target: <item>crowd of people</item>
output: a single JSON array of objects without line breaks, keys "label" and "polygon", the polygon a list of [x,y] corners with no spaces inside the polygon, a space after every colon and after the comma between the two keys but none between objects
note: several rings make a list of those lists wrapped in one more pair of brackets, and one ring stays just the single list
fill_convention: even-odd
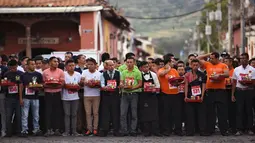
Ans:
[{"label": "crowd of people", "polygon": [[124,63],[121,64],[117,58],[111,58],[108,53],[102,53],[100,65],[94,58],[88,58],[84,55],[73,56],[72,52],[65,52],[65,60],[53,56],[48,59],[38,56],[32,59],[25,57],[19,58],[15,55],[2,55],[0,59],[0,101],[1,133],[2,137],[10,137],[14,135],[25,137],[29,135],[42,136],[99,136],[104,137],[110,134],[120,137],[125,136],[137,136],[140,132],[145,136],[170,136],[171,134],[191,136],[198,134],[202,136],[211,136],[219,129],[222,136],[234,135],[238,136],[244,134],[254,135],[254,125],[255,99],[255,59],[250,59],[248,54],[244,53],[237,57],[232,57],[226,53],[220,54],[216,52],[203,55],[190,54],[186,63],[178,59],[172,54],[167,54],[161,59],[148,58],[145,62],[137,60],[135,54],[131,53],[126,54]]}]

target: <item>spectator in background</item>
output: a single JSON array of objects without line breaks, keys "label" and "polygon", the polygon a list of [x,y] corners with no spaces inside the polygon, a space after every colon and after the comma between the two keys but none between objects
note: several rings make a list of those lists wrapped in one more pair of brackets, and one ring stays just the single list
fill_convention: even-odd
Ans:
[{"label": "spectator in background", "polygon": [[1,55],[2,60],[0,64],[6,67],[7,67],[8,61],[9,60],[7,56],[5,55]]},{"label": "spectator in background", "polygon": [[68,60],[73,58],[73,53],[69,51],[65,53],[65,57],[64,60],[65,62],[68,61]]},{"label": "spectator in background", "polygon": [[147,60],[150,70],[152,67],[153,62],[154,64],[154,59],[152,58],[148,58]]},{"label": "spectator in background", "polygon": [[101,63],[98,69],[98,71],[102,71],[104,68],[104,63],[105,61],[110,59],[110,57],[109,53],[103,53],[101,57]]},{"label": "spectator in background", "polygon": [[26,57],[22,57],[20,61],[21,62],[21,66],[19,66],[16,68],[20,71],[25,72],[26,70],[27,60],[30,58]]},{"label": "spectator in background", "polygon": [[[57,59],[58,61],[58,68],[64,71],[65,69],[65,65],[61,58],[58,57]],[[65,56],[65,58],[66,58],[66,57]]]},{"label": "spectator in background", "polygon": [[255,58],[253,58],[249,61],[250,67],[251,65],[254,69],[255,67]]},{"label": "spectator in background", "polygon": [[18,63],[18,57],[14,54],[12,54],[9,56],[9,60],[16,60]]},{"label": "spectator in background", "polygon": [[86,56],[81,54],[77,56],[77,64],[75,68],[75,71],[80,73],[81,75],[83,71],[87,69],[86,64]]},{"label": "spectator in background", "polygon": [[42,71],[43,71],[49,68],[49,60],[48,59],[44,59],[42,62]]},{"label": "spectator in background", "polygon": [[36,66],[35,68],[35,72],[36,71],[42,74],[43,70],[42,69],[43,61],[43,57],[41,56],[37,56],[34,58]]},{"label": "spectator in background", "polygon": [[117,69],[118,69],[118,62],[119,62],[117,58],[116,57],[109,59],[112,60],[114,63],[114,68]]},{"label": "spectator in background", "polygon": [[155,59],[154,61],[156,65],[157,70],[164,67],[164,61],[160,58]]},{"label": "spectator in background", "polygon": [[177,70],[178,68],[179,67],[184,67],[185,69],[185,63],[182,61],[178,61],[177,64]]}]

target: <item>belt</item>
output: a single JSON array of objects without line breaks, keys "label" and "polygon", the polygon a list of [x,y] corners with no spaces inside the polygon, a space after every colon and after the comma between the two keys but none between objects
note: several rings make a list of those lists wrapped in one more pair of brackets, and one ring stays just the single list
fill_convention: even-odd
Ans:
[{"label": "belt", "polygon": [[236,90],[246,91],[247,90],[253,90],[253,88],[236,88]]},{"label": "belt", "polygon": [[134,95],[139,93],[137,92],[128,93],[124,92],[123,95]]}]

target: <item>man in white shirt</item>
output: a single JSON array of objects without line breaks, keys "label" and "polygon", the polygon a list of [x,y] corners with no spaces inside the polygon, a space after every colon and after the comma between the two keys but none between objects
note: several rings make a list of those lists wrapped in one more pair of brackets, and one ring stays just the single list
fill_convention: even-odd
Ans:
[{"label": "man in white shirt", "polygon": [[[64,132],[63,136],[69,136],[70,134],[70,126],[71,124],[72,134],[72,135],[77,136],[79,135],[76,131],[77,115],[79,102],[78,89],[77,90],[73,90],[66,88],[69,86],[75,86],[73,85],[79,86],[81,75],[80,73],[74,71],[75,67],[75,64],[73,60],[71,59],[66,61],[66,65],[65,67],[67,71],[64,72],[65,76],[65,87],[63,90],[62,98],[64,111],[65,115],[65,134]],[[71,118],[71,122],[70,120]]]},{"label": "man in white shirt", "polygon": [[[242,134],[241,130],[245,128],[243,124],[244,123],[243,119],[247,119],[246,130],[247,128],[249,136],[254,134],[252,130],[253,124],[253,109],[252,109],[254,93],[253,92],[253,88],[255,81],[255,69],[248,64],[249,62],[249,55],[246,53],[242,53],[240,59],[241,65],[238,67],[234,69],[233,77],[232,92],[232,101],[237,103],[236,104],[237,109],[236,114],[236,126],[238,131],[237,131],[236,135],[238,135],[238,136]],[[244,110],[245,112],[247,114],[244,114]]]},{"label": "man in white shirt", "polygon": [[[98,111],[99,113],[100,95],[100,78],[101,74],[100,72],[96,70],[96,60],[92,58],[88,58],[87,60],[87,64],[88,70],[84,70],[82,74],[82,82],[85,84],[84,89],[84,103],[86,115],[87,127],[87,132],[84,134],[88,136],[93,135],[97,135],[98,124],[99,118]],[[92,116],[90,115],[93,115],[93,125],[92,122]],[[91,112],[92,110],[92,114]]]}]

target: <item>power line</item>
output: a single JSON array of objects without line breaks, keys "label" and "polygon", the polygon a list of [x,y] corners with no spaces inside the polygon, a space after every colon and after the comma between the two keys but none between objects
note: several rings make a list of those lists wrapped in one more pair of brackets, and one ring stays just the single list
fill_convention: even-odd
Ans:
[{"label": "power line", "polygon": [[[126,18],[134,19],[145,20],[151,20],[164,19],[168,19],[181,17],[193,14],[204,10],[208,8],[207,7],[203,7],[203,8],[196,10],[186,13],[178,15],[171,16],[159,17],[147,17],[149,18],[143,17],[131,16],[125,15]],[[216,2],[215,4],[221,3],[223,1],[221,0],[220,2]]]}]

